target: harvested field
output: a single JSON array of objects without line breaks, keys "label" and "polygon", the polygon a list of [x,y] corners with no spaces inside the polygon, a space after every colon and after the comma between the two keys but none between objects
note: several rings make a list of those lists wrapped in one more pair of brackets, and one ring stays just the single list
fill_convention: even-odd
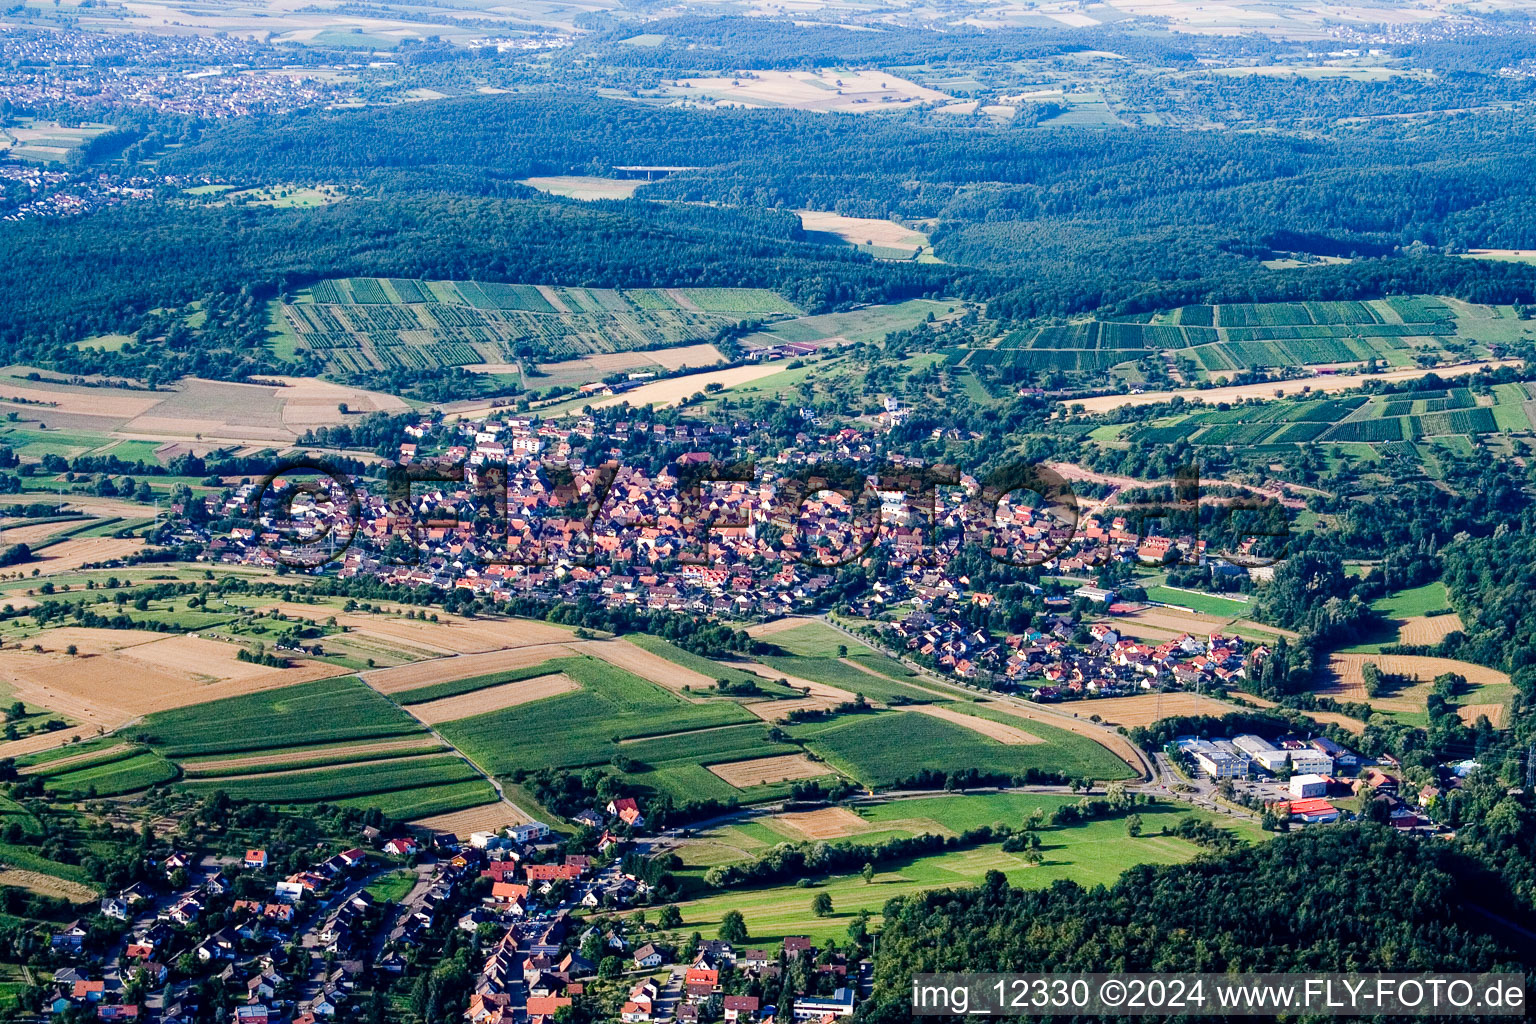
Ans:
[{"label": "harvested field", "polygon": [[34,553],[33,559],[24,564],[45,574],[79,569],[84,566],[125,558],[135,553],[145,546],[145,541],[138,538],[88,537],[66,540]]},{"label": "harvested field", "polygon": [[1287,395],[1299,394],[1308,387],[1314,393],[1336,393],[1359,387],[1370,381],[1400,381],[1417,379],[1433,373],[1443,378],[1475,374],[1485,367],[1512,365],[1514,361],[1505,359],[1484,361],[1431,369],[1407,369],[1354,377],[1333,375],[1305,377],[1262,384],[1213,388],[1202,390],[1144,392],[1140,394],[1108,395],[1084,399],[1080,402],[1088,413],[1106,412],[1122,407],[1165,403],[1177,396],[1199,399],[1212,406],[1221,402],[1233,403],[1250,398],[1265,400],[1275,398],[1277,392]]},{"label": "harvested field", "polygon": [[580,646],[580,652],[600,659],[676,693],[682,694],[684,685],[696,690],[708,689],[716,684],[714,679],[622,640],[584,642]]},{"label": "harvested field", "polygon": [[728,389],[783,371],[781,366],[761,363],[680,376],[643,385],[617,395],[594,399],[577,399],[545,411],[545,415],[574,414],[589,406],[596,409],[622,404],[637,408],[648,406],[672,406],[697,393],[703,392],[707,385],[717,383]]},{"label": "harvested field", "polygon": [[98,892],[80,883],[37,872],[8,868],[0,868],[0,885],[22,888],[44,895],[64,899],[74,903],[83,903],[96,900],[99,896]]},{"label": "harvested field", "polygon": [[1418,616],[1401,620],[1398,642],[1409,645],[1436,645],[1449,633],[1464,630],[1464,625],[1459,615],[1453,614],[1430,616]]},{"label": "harvested field", "polygon": [[1501,703],[1487,703],[1483,704],[1470,704],[1458,706],[1457,712],[1463,722],[1469,725],[1474,724],[1480,716],[1486,716],[1493,727],[1498,728],[1504,728],[1506,706]]},{"label": "harvested field", "polygon": [[17,774],[22,775],[34,774],[45,771],[51,773],[64,767],[81,762],[103,759],[128,748],[129,744],[123,743],[87,751],[83,753],[59,758],[34,765],[23,766],[17,769]]},{"label": "harvested field", "polygon": [[[429,737],[415,736],[406,739],[359,743],[337,747],[312,748],[306,747],[250,757],[229,757],[182,763],[183,768],[190,774],[216,775],[253,767],[270,765],[277,766],[313,760],[321,756],[332,756],[339,763],[355,760],[366,760],[369,756],[423,747],[433,742]],[[55,760],[51,765],[62,763]]]},{"label": "harvested field", "polygon": [[1062,705],[1062,709],[1069,709],[1085,718],[1096,713],[1108,724],[1130,728],[1147,725],[1162,718],[1199,715],[1224,715],[1241,709],[1236,705],[1210,697],[1187,692],[1167,693],[1105,698]]},{"label": "harvested field", "polygon": [[630,198],[636,189],[647,182],[637,179],[621,179],[587,176],[547,176],[522,179],[519,183],[546,193],[583,201],[600,200],[621,200]]},{"label": "harvested field", "polygon": [[459,811],[417,819],[409,824],[435,832],[448,832],[465,839],[474,832],[499,832],[509,826],[526,823],[531,819],[510,803],[501,801]]},{"label": "harvested field", "polygon": [[813,618],[791,616],[749,626],[746,631],[752,638],[760,638],[769,636],[805,625],[820,621]]},{"label": "harvested field", "polygon": [[878,247],[916,250],[928,244],[928,237],[921,232],[889,220],[882,219],[849,217],[826,211],[797,210],[804,230],[832,234],[853,245],[871,244]]},{"label": "harvested field", "polygon": [[580,685],[563,672],[495,686],[410,707],[409,712],[425,724],[432,725],[501,710],[579,689]]},{"label": "harvested field", "polygon": [[755,702],[745,705],[748,710],[766,721],[773,722],[780,721],[794,711],[830,708],[835,702],[814,698],[810,698]]},{"label": "harvested field", "polygon": [[446,682],[535,666],[551,659],[568,656],[576,652],[569,646],[557,643],[532,645],[504,650],[442,658],[363,673],[363,680],[381,693],[392,694]]},{"label": "harvested field", "polygon": [[[1318,693],[1346,700],[1367,701],[1374,707],[1387,711],[1422,712],[1425,708],[1427,695],[1435,677],[1447,673],[1463,675],[1471,686],[1508,685],[1511,677],[1498,670],[1457,660],[1424,656],[1360,654],[1332,654],[1324,671],[1331,681],[1317,689]],[[1375,663],[1384,674],[1405,676],[1411,683],[1387,697],[1367,698],[1363,684],[1363,665]]]},{"label": "harvested field", "polygon": [[821,699],[834,704],[854,701],[857,695],[847,690],[795,676],[788,676],[771,668],[755,662],[743,661],[721,661],[724,665],[754,674],[760,677],[771,680],[785,679],[790,686],[808,691],[808,696]]},{"label": "harvested field", "polygon": [[775,816],[774,821],[809,839],[815,840],[844,838],[869,831],[871,826],[860,815],[841,807],[833,807],[807,812],[790,812]]},{"label": "harvested field", "polygon": [[34,547],[41,542],[54,535],[67,530],[81,528],[87,525],[83,520],[74,522],[50,522],[11,526],[0,532],[0,547],[7,547],[20,543],[24,543]]},{"label": "harvested field", "polygon": [[[0,662],[0,677],[11,684],[17,697],[67,715],[90,729],[114,729],[143,714],[346,674],[347,669],[318,662],[300,662],[289,668],[274,668],[237,660],[238,645],[191,637],[133,630],[105,630],[64,627],[39,635],[46,652],[14,651]],[[73,657],[61,652],[72,642],[80,652]],[[30,749],[45,749],[57,743],[44,741]]]},{"label": "harvested field", "polygon": [[51,732],[38,732],[14,741],[0,742],[0,757],[13,758],[66,745],[78,737],[82,742],[95,736],[97,727],[79,726]]},{"label": "harvested field", "polygon": [[969,715],[936,705],[905,705],[901,710],[923,714],[955,724],[1007,745],[1023,745],[1043,742],[1040,738],[1017,728],[987,719]]},{"label": "harvested field", "polygon": [[659,365],[668,370],[675,370],[685,367],[699,367],[712,365],[723,360],[721,353],[714,345],[706,343],[647,351],[643,354]]},{"label": "harvested field", "polygon": [[142,414],[161,402],[164,396],[159,393],[134,392],[113,388],[92,388],[29,382],[24,386],[5,378],[0,378],[0,401],[8,400],[27,403],[28,415],[42,417],[46,423],[48,414],[55,411],[75,415],[127,420]]},{"label": "harvested field", "polygon": [[350,633],[402,644],[442,656],[477,653],[568,641],[573,637],[570,630],[529,619],[470,619],[438,611],[438,622],[410,619],[400,616],[341,611],[329,606],[281,602],[264,602],[250,606],[256,612],[275,609],[290,617],[323,621],[332,616]]},{"label": "harvested field", "polygon": [[899,109],[918,103],[949,99],[946,94],[882,71],[828,70],[811,71],[743,70],[729,77],[706,77],[686,79],[664,88],[666,95],[697,100],[713,100],[724,105],[797,109],[802,110],[864,112]]},{"label": "harvested field", "polygon": [[1121,735],[1083,719],[1046,711],[1022,702],[988,701],[983,706],[1001,713],[1057,727],[1093,740],[1110,751],[1139,773],[1148,773],[1149,766],[1136,747]]},{"label": "harvested field", "polygon": [[709,770],[731,786],[742,789],[757,785],[823,777],[834,772],[829,766],[812,761],[805,754],[792,754],[711,765],[707,766]]}]

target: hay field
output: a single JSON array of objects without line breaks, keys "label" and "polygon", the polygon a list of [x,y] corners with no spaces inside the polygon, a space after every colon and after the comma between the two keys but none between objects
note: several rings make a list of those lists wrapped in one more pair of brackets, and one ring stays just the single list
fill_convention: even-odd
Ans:
[{"label": "hay field", "polygon": [[784,678],[791,687],[807,691],[807,695],[834,704],[854,701],[857,696],[853,692],[826,684],[795,676],[791,676],[754,662],[744,661],[721,661],[725,666],[751,673],[771,681]]},{"label": "hay field", "polygon": [[743,789],[757,785],[823,777],[833,773],[833,769],[824,764],[818,764],[803,754],[792,754],[710,765],[707,769],[733,787]]},{"label": "hay field", "polygon": [[758,623],[747,627],[746,631],[752,638],[761,638],[809,624],[818,622],[819,620],[807,617],[790,616],[763,623]]},{"label": "hay field", "polygon": [[1191,715],[1222,715],[1241,710],[1237,705],[1206,696],[1188,692],[1167,693],[1105,698],[1065,705],[1083,717],[1096,714],[1109,724],[1128,728],[1147,725],[1161,718]]},{"label": "hay field", "polygon": [[143,414],[164,400],[160,392],[142,392],[104,387],[82,387],[51,383],[47,381],[19,383],[13,378],[0,376],[0,403],[6,400],[29,403],[21,406],[27,416],[42,418],[46,423],[49,412],[126,421]]},{"label": "hay field", "polygon": [[870,831],[870,825],[860,815],[841,807],[833,807],[804,812],[789,812],[775,816],[774,821],[792,832],[813,840],[844,838]]},{"label": "hay field", "polygon": [[1147,773],[1149,766],[1136,747],[1124,737],[1117,733],[1076,717],[1047,711],[1024,702],[987,701],[982,704],[991,710],[1030,721],[1035,721],[1072,732],[1090,739],[1104,747],[1139,773]]},{"label": "hay field", "polygon": [[45,771],[52,772],[70,765],[99,758],[104,759],[128,748],[129,744],[121,743],[88,750],[83,753],[67,756],[37,764],[24,766],[17,768],[17,774],[23,776]]},{"label": "hay field", "polygon": [[639,179],[619,179],[589,176],[566,175],[523,178],[518,182],[548,194],[584,201],[601,200],[621,200],[631,198],[636,190],[647,182]]},{"label": "hay field", "polygon": [[577,690],[581,687],[575,680],[562,672],[525,680],[507,683],[471,692],[411,706],[408,711],[425,724],[432,725],[502,710],[533,701]]},{"label": "hay field", "polygon": [[743,71],[732,77],[706,77],[681,80],[663,90],[667,95],[713,101],[719,104],[796,109],[812,111],[872,111],[951,99],[948,95],[885,72],[833,70],[803,71],[764,71]]},{"label": "hay field", "polygon": [[868,243],[878,247],[917,249],[930,244],[926,234],[885,219],[850,217],[826,211],[796,210],[804,230],[832,234],[855,246]]},{"label": "hay field", "polygon": [[[1334,654],[1329,656],[1325,671],[1331,681],[1317,689],[1318,693],[1348,700],[1367,701],[1375,707],[1388,711],[1421,712],[1425,707],[1425,699],[1437,676],[1448,672],[1463,675],[1472,687],[1510,685],[1510,676],[1498,670],[1452,659],[1423,656],[1359,654]],[[1389,697],[1367,698],[1363,683],[1363,665],[1375,663],[1383,673],[1403,676],[1415,681]]]},{"label": "hay field", "polygon": [[141,538],[83,537],[64,540],[35,552],[32,560],[24,564],[29,569],[36,569],[45,574],[75,570],[83,567],[129,557],[145,546],[146,542]]},{"label": "hay field", "polygon": [[715,679],[681,665],[622,640],[586,642],[580,645],[580,652],[590,655],[681,695],[685,685],[696,691],[715,686]]},{"label": "hay field", "polygon": [[811,697],[813,698],[761,701],[743,705],[750,711],[767,722],[776,722],[785,718],[792,712],[798,710],[817,710],[833,707],[835,702]]},{"label": "hay field", "polygon": [[[185,771],[192,775],[218,775],[260,766],[277,766],[313,760],[320,756],[333,757],[338,764],[369,759],[370,756],[426,747],[435,741],[428,737],[418,735],[403,739],[367,742],[320,748],[305,747],[247,757],[226,757],[180,762]],[[54,761],[46,764],[55,765],[62,762]]]},{"label": "hay field", "polygon": [[381,693],[393,694],[446,682],[535,666],[551,659],[569,656],[576,653],[571,646],[560,644],[536,644],[512,649],[442,658],[362,673],[363,680]]},{"label": "hay field", "polygon": [[652,406],[670,407],[703,390],[708,384],[717,383],[728,389],[780,372],[782,368],[771,364],[753,364],[719,370],[707,371],[658,381],[615,395],[592,399],[575,399],[541,411],[547,416],[579,414],[584,407],[598,409],[623,404],[633,407]]},{"label": "hay field", "polygon": [[1458,613],[1434,616],[1417,616],[1401,620],[1398,641],[1403,644],[1412,645],[1436,645],[1449,633],[1466,629]]},{"label": "hay field", "polygon": [[83,884],[43,873],[0,866],[0,885],[22,888],[48,896],[59,898],[78,904],[96,900],[100,896],[97,891]]},{"label": "hay field", "polygon": [[532,820],[518,808],[504,800],[459,811],[416,819],[409,824],[436,832],[448,832],[465,839],[474,832],[499,832],[512,825],[523,824]]},{"label": "hay field", "polygon": [[[197,438],[209,443],[240,443],[267,446],[274,442],[293,442],[310,427],[339,424],[358,414],[377,411],[404,412],[410,407],[400,398],[311,378],[273,377],[281,385],[232,383],[192,378],[183,379],[148,408],[138,412],[115,428],[121,437],[163,441]],[[340,413],[339,404],[346,403],[350,414]]]},{"label": "hay field", "polygon": [[1211,406],[1221,402],[1235,402],[1251,398],[1266,400],[1276,397],[1276,392],[1288,396],[1302,393],[1305,388],[1314,394],[1332,394],[1357,388],[1369,381],[1394,381],[1416,380],[1432,373],[1444,378],[1475,374],[1485,367],[1496,367],[1516,364],[1515,359],[1488,360],[1448,367],[1394,370],[1372,375],[1346,376],[1329,375],[1305,377],[1262,384],[1220,387],[1202,390],[1144,392],[1140,394],[1108,395],[1082,399],[1081,403],[1087,413],[1107,412],[1121,407],[1166,403],[1178,395],[1188,399],[1197,398]]},{"label": "hay field", "polygon": [[[347,669],[318,662],[301,662],[289,668],[274,668],[236,660],[240,646],[186,636],[131,630],[97,630],[67,627],[42,633],[36,639],[45,643],[45,652],[13,651],[0,661],[0,678],[9,683],[19,698],[69,716],[88,729],[115,729],[143,714],[346,674]],[[72,642],[80,653],[72,657],[62,652]],[[57,739],[32,747],[40,750],[57,744]],[[64,733],[48,734],[63,739]]]},{"label": "hay field", "polygon": [[1505,727],[1506,705],[1502,703],[1484,703],[1460,705],[1457,710],[1462,721],[1468,725],[1473,725],[1480,716],[1486,716],[1493,727],[1501,729]]},{"label": "hay field", "polygon": [[1020,729],[987,719],[961,713],[942,706],[930,705],[906,705],[900,710],[928,715],[962,727],[1007,745],[1023,745],[1043,742],[1040,738]]},{"label": "hay field", "polygon": [[401,615],[343,612],[334,607],[263,601],[249,606],[255,612],[276,610],[291,618],[324,620],[331,617],[349,633],[406,645],[439,656],[479,653],[571,640],[571,630],[528,619],[471,619],[439,611],[437,622],[409,619]]}]

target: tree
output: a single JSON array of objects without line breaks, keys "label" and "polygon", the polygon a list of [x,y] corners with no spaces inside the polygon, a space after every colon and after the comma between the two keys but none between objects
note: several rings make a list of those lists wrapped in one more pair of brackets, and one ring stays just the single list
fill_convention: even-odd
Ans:
[{"label": "tree", "polygon": [[669,904],[661,908],[658,918],[658,926],[663,929],[672,930],[682,926],[684,920],[678,907]]},{"label": "tree", "polygon": [[861,870],[861,876],[865,884],[871,884],[875,873],[875,869],[872,863],[866,862]]},{"label": "tree", "polygon": [[729,910],[723,915],[717,938],[735,945],[745,944],[749,939],[749,934],[744,917],[739,910]]},{"label": "tree", "polygon": [[624,973],[624,962],[619,956],[609,956],[602,959],[598,966],[598,977],[605,979],[610,979],[618,977]]},{"label": "tree", "polygon": [[824,891],[814,897],[811,903],[811,910],[816,917],[821,918],[830,916],[833,912],[833,903],[830,895]]},{"label": "tree", "polygon": [[1139,814],[1132,814],[1127,818],[1126,825],[1126,829],[1127,835],[1134,838],[1141,835],[1143,828],[1143,820]]}]

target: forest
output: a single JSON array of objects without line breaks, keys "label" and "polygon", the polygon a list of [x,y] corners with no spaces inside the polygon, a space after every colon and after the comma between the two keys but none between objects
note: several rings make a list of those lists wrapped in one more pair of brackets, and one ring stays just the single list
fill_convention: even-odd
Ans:
[{"label": "forest", "polygon": [[[876,955],[874,1004],[863,1019],[880,1023],[911,1020],[911,977],[917,972],[1154,972],[1523,970],[1529,959],[1499,938],[1489,917],[1513,912],[1500,883],[1472,858],[1446,844],[1415,841],[1382,826],[1364,825],[1349,829],[1317,829],[1176,866],[1130,868],[1112,887],[1088,889],[1063,881],[1043,889],[1014,889],[995,871],[976,889],[936,891],[888,902]],[[1095,1018],[1109,1023],[1140,1018],[1115,1016]]]}]

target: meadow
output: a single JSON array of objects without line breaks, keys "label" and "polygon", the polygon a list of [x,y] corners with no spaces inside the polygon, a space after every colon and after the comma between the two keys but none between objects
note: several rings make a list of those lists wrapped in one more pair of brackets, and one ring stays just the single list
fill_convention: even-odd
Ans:
[{"label": "meadow", "polygon": [[[722,916],[731,909],[742,912],[753,944],[774,942],[789,934],[843,941],[848,925],[862,909],[878,918],[886,900],[931,889],[976,885],[992,870],[1002,871],[1012,886],[1043,887],[1063,880],[1086,886],[1111,884],[1126,869],[1138,864],[1178,864],[1199,855],[1202,849],[1184,840],[1158,833],[1187,817],[1210,821],[1251,842],[1267,837],[1253,825],[1168,802],[1137,809],[1143,820],[1143,835],[1130,838],[1122,817],[1041,830],[1043,863],[1035,866],[993,844],[877,865],[872,881],[866,884],[858,873],[815,880],[811,887],[790,886],[722,891],[680,903],[684,930],[713,935]],[[857,841],[888,835],[916,834],[910,827],[880,828],[924,818],[950,832],[998,822],[1020,827],[1036,806],[1049,813],[1059,804],[1077,801],[1065,796],[1007,793],[956,795],[897,801],[856,809],[870,824],[872,834]],[[735,826],[703,832],[697,845],[705,859],[718,863],[720,851],[738,850],[750,856],[782,839],[769,827],[755,822],[755,829]],[[688,843],[683,850],[690,893],[703,893],[701,865],[695,855],[696,844]],[[831,896],[835,913],[822,919],[811,913],[810,902],[820,892]]]},{"label": "meadow", "polygon": [[973,768],[982,773],[1022,775],[1031,768],[1076,778],[1121,779],[1130,777],[1128,766],[1091,739],[1033,721],[1025,728],[1045,743],[1006,745],[955,723],[916,713],[882,712],[839,718],[824,722],[789,727],[788,732],[845,774],[872,788],[889,787],[924,770],[950,773],[959,768]]}]

